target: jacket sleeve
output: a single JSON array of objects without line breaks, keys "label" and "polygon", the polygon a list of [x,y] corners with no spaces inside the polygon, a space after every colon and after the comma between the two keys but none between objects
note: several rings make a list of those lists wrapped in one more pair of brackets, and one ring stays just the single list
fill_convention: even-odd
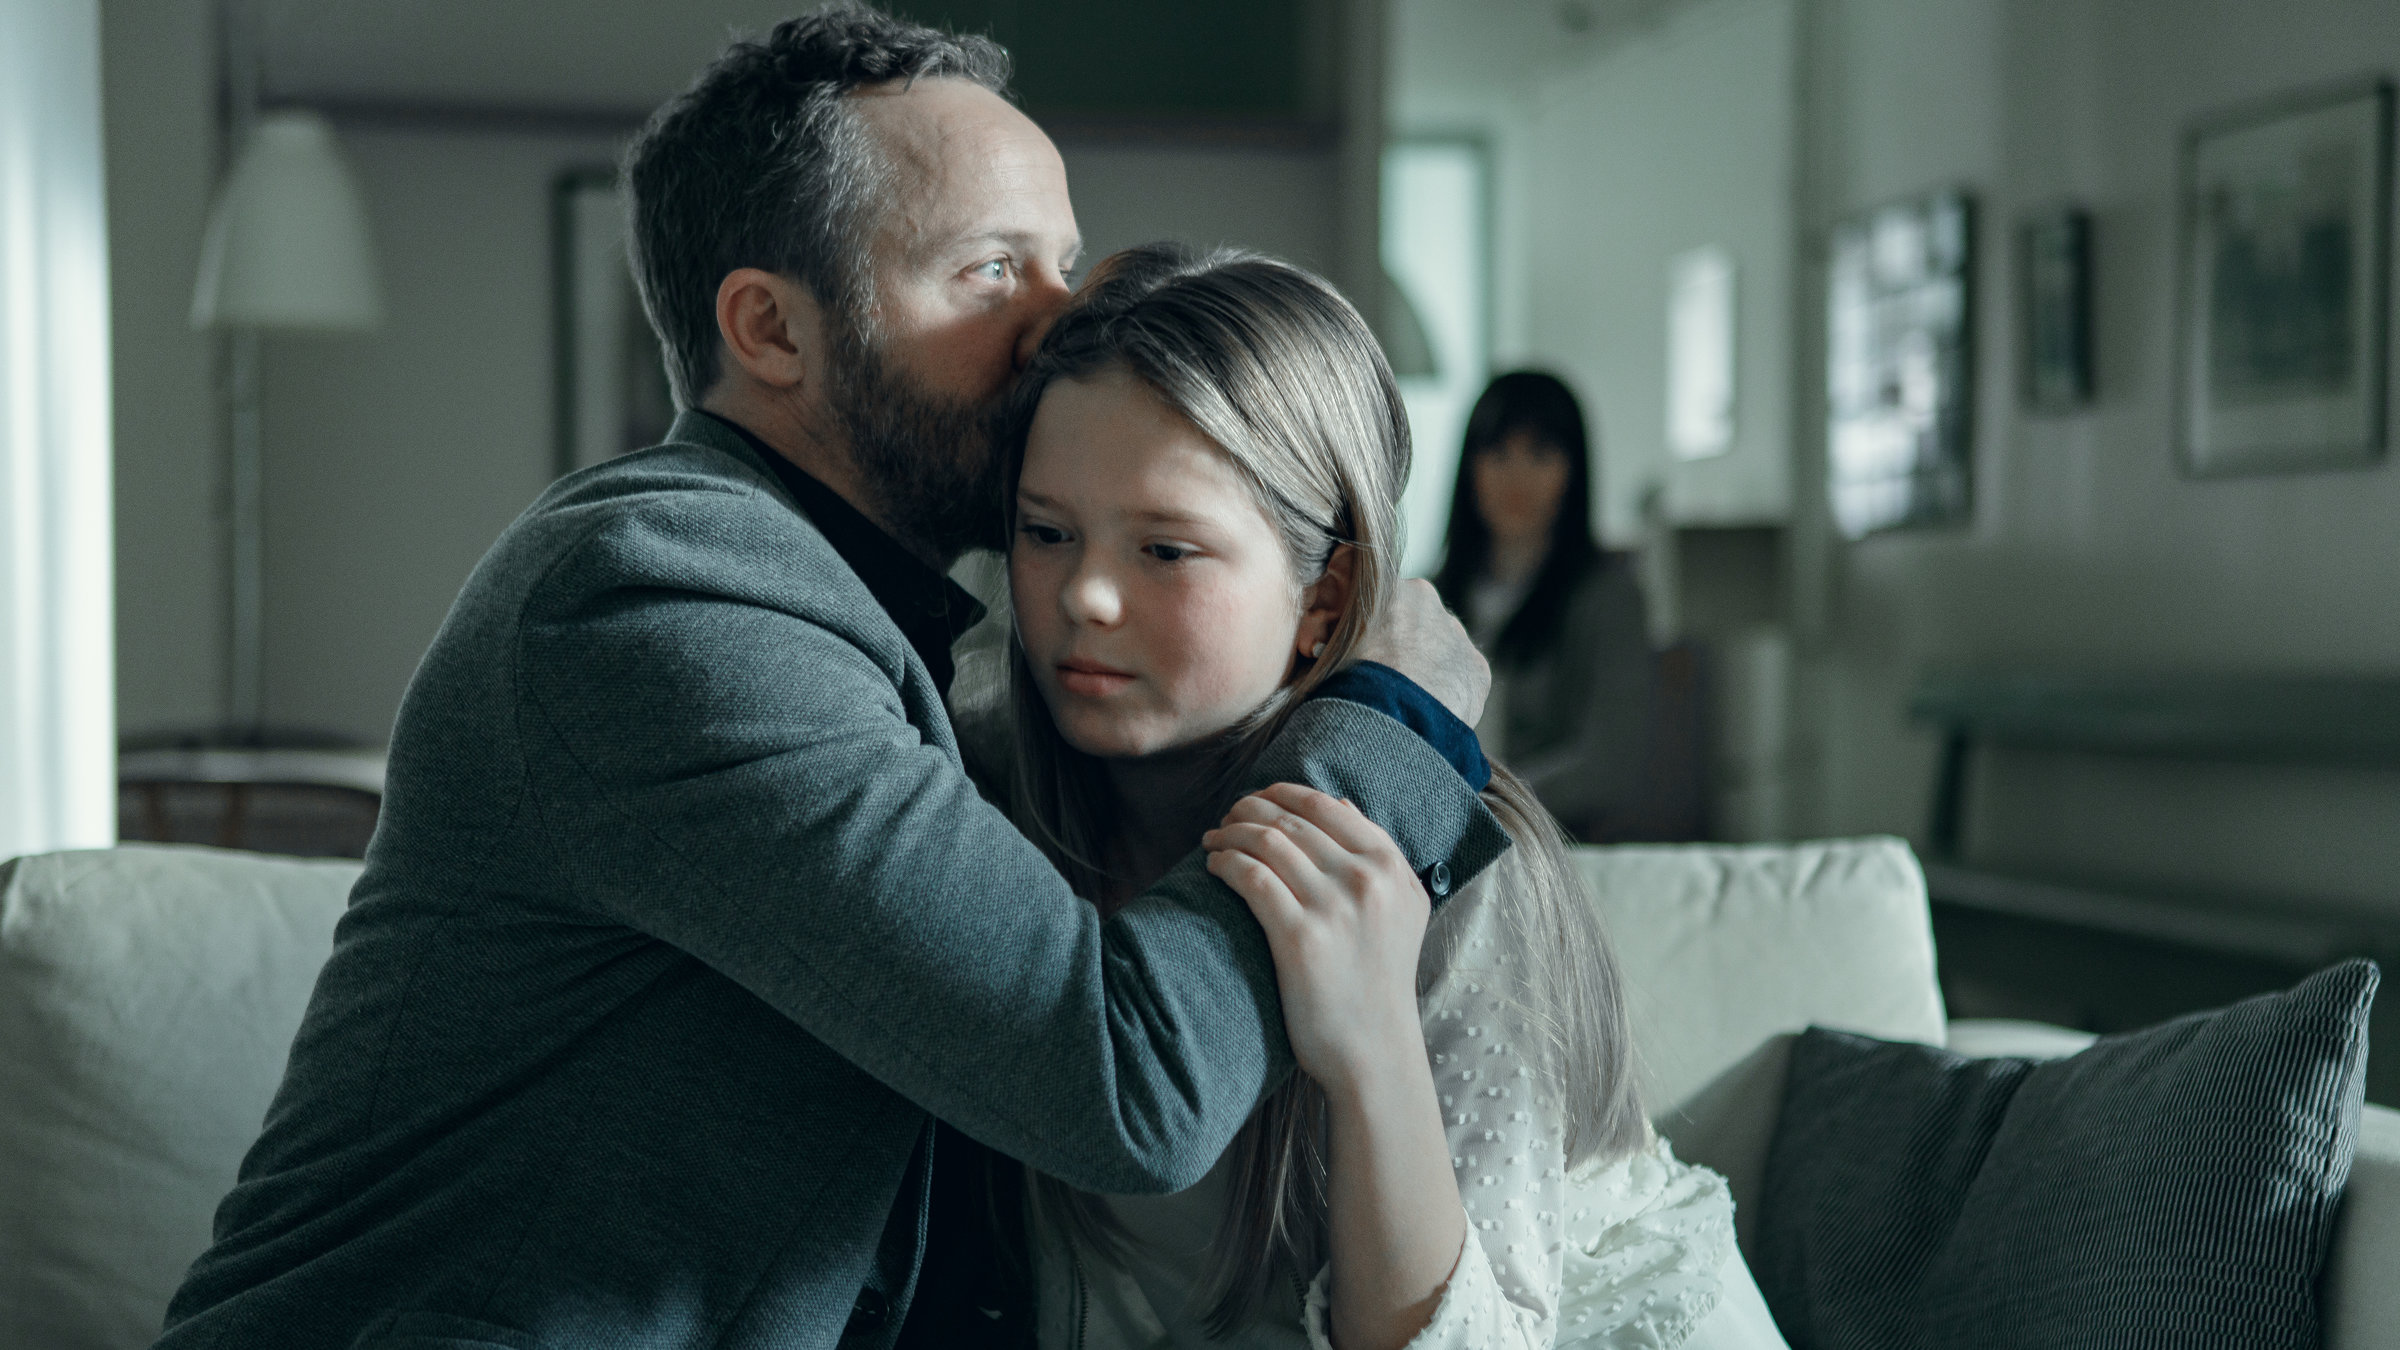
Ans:
[{"label": "jacket sleeve", "polygon": [[[1173,1191],[1197,1181],[1290,1061],[1266,943],[1240,900],[1206,873],[1197,852],[1106,925],[968,781],[954,750],[910,721],[903,693],[909,656],[839,632],[767,591],[568,559],[527,605],[515,649],[519,725],[535,800],[583,906],[683,950],[741,984],[879,1081],[979,1140],[1090,1191]],[[1387,716],[1327,699],[1302,707],[1257,768],[1258,783],[1296,779],[1354,799],[1423,867],[1445,858],[1454,875],[1471,877],[1505,846],[1505,835],[1447,762]]]}]

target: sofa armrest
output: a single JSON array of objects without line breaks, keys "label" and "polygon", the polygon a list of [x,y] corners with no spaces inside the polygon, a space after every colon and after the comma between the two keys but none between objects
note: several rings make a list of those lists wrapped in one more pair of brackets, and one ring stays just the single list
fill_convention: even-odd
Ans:
[{"label": "sofa armrest", "polygon": [[1953,1053],[1972,1058],[2011,1056],[2033,1059],[2057,1059],[2080,1052],[2098,1039],[2094,1034],[2044,1023],[2007,1019],[1962,1019],[1948,1022],[1946,1044]]},{"label": "sofa armrest", "polygon": [[2368,1104],[2363,1110],[2357,1152],[2336,1225],[2333,1247],[2321,1287],[2328,1350],[2400,1350],[2400,1281],[2393,1278],[2400,1269],[2400,1111]]},{"label": "sofa armrest", "polygon": [[213,1215],[259,1130],[360,865],[137,843],[115,849],[45,854],[0,863],[0,1342],[10,1346],[134,1347],[156,1340],[169,1299],[210,1239]]}]

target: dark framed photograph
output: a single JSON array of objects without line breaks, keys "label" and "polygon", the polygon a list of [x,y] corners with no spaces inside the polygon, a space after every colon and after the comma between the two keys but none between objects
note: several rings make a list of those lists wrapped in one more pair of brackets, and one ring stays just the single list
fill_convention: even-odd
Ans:
[{"label": "dark framed photograph", "polygon": [[553,430],[554,471],[561,475],[664,440],[675,413],[660,346],[642,310],[626,250],[623,201],[613,168],[597,166],[564,170],[553,183],[551,198],[554,387]]},{"label": "dark framed photograph", "polygon": [[1853,540],[1881,530],[1954,524],[1972,518],[1972,283],[1975,247],[1973,202],[1963,191],[1943,191],[1881,208],[1838,225],[1831,237],[1828,282],[1828,486],[1832,511],[1843,534]]},{"label": "dark framed photograph", "polygon": [[2206,476],[2357,466],[2380,459],[2385,441],[2392,136],[2392,86],[2375,79],[2212,117],[2186,134],[2183,151],[2176,417],[2176,453],[2186,473]]},{"label": "dark framed photograph", "polygon": [[2091,289],[2092,283],[2091,218],[2085,210],[2065,206],[2026,218],[2017,231],[2023,404],[2041,413],[2071,413],[2088,405],[2095,394]]}]

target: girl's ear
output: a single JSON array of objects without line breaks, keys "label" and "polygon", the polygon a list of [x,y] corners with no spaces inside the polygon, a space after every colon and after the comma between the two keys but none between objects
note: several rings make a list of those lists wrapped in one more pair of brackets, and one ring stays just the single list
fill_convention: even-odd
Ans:
[{"label": "girl's ear", "polygon": [[1342,542],[1334,549],[1320,578],[1305,589],[1302,598],[1303,609],[1295,638],[1295,649],[1300,656],[1314,657],[1329,640],[1349,607],[1356,571],[1357,551],[1354,545]]}]

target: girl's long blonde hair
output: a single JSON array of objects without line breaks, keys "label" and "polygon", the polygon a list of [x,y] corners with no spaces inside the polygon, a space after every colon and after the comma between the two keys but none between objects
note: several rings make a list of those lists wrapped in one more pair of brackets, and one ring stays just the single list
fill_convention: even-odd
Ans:
[{"label": "girl's long blonde hair", "polygon": [[[1117,253],[1097,266],[1076,301],[1050,331],[1018,390],[1004,445],[1011,505],[1032,414],[1048,384],[1117,368],[1129,372],[1218,446],[1250,486],[1284,543],[1297,587],[1320,578],[1337,546],[1356,550],[1349,603],[1317,660],[1302,660],[1292,681],[1226,737],[1216,764],[1225,798],[1309,691],[1348,662],[1397,586],[1398,502],[1412,456],[1405,410],[1380,347],[1357,312],[1327,283],[1302,270],[1255,254],[1151,245]],[[1523,783],[1497,764],[1483,798],[1515,841],[1489,884],[1527,980],[1527,1006],[1516,1010],[1537,1034],[1543,1067],[1563,1086],[1568,1166],[1629,1151],[1645,1139],[1618,972],[1607,939],[1567,857],[1564,836]],[[1231,1180],[1205,1291],[1209,1332],[1221,1337],[1256,1319],[1272,1291],[1309,1277],[1326,1259],[1326,1169],[1323,1097],[1304,1074],[1270,1090],[1231,1146]],[[1012,808],[1018,822],[1086,897],[1098,900],[1119,881],[1108,872],[1116,812],[1100,762],[1064,742],[1034,684],[1022,645],[1012,638],[1007,695],[1014,729]],[[1130,1241],[1096,1200],[1037,1174],[1033,1203],[1076,1237],[1106,1252]],[[1446,949],[1445,919],[1456,907],[1435,914],[1426,951]],[[1420,969],[1420,996],[1434,963]]]}]

